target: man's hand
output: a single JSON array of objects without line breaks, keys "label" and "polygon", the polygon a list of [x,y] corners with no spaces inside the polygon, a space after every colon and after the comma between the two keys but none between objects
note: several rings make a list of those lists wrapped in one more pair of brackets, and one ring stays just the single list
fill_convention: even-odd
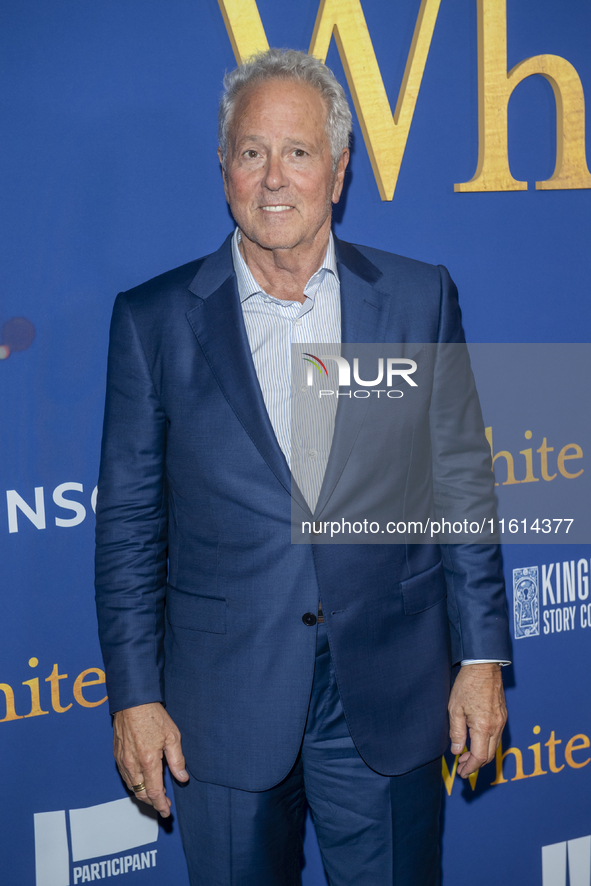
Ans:
[{"label": "man's hand", "polygon": [[181,747],[180,732],[164,708],[160,703],[151,703],[122,710],[115,713],[113,722],[114,732],[113,749],[119,772],[129,788],[140,783],[145,782],[145,790],[136,793],[137,798],[153,806],[164,817],[169,817],[171,801],[166,795],[163,779],[163,769],[162,758],[164,753],[172,775],[179,781],[186,782],[189,777],[185,769],[185,762]]},{"label": "man's hand", "polygon": [[[462,666],[451,691],[449,702],[451,749],[452,754],[462,754],[459,758],[457,772],[462,778],[466,778],[472,773],[493,759],[500,740],[507,716],[500,666],[494,662]],[[470,749],[462,755],[467,739],[469,729]]]}]

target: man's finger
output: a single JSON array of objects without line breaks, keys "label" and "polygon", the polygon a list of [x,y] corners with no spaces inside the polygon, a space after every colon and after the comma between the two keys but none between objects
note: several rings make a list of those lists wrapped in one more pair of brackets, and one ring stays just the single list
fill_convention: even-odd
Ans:
[{"label": "man's finger", "polygon": [[143,799],[154,807],[162,817],[167,818],[170,814],[170,810],[171,802],[167,796],[164,786],[158,787],[153,787],[147,784],[145,792],[141,794],[137,794],[138,798]]},{"label": "man's finger", "polygon": [[160,759],[148,766],[144,767],[144,771],[143,780],[146,788],[143,791],[136,793],[137,798],[151,805],[164,817],[168,817],[169,813],[170,803],[167,798],[163,780],[162,763]]},{"label": "man's finger", "polygon": [[466,746],[467,732],[467,725],[465,712],[460,708],[455,705],[450,704],[449,709],[450,730],[449,731],[451,742],[451,753],[460,755]]},{"label": "man's finger", "polygon": [[490,735],[473,730],[470,731],[470,755],[468,759],[463,762],[459,762],[457,771],[460,776],[464,778],[471,774],[488,762],[489,744]]},{"label": "man's finger", "polygon": [[451,747],[450,749],[452,754],[457,755],[461,753],[466,745],[465,738],[462,740],[452,740]]},{"label": "man's finger", "polygon": [[[142,759],[136,759],[127,765],[122,761],[122,773],[128,787],[138,799],[152,806],[165,818],[169,815],[170,802],[168,800],[164,786],[161,758],[147,755]],[[140,791],[133,790],[140,784],[144,784],[144,789]]]},{"label": "man's finger", "polygon": [[[144,777],[134,770],[133,776],[128,769],[123,770],[122,766],[118,764],[119,771],[128,789],[141,801],[149,803],[145,784]],[[137,788],[141,785],[143,785],[143,790],[138,790]]]},{"label": "man's finger", "polygon": [[145,795],[142,791],[143,796],[138,795],[141,799],[145,798],[146,802],[150,802],[153,807],[164,817],[168,817],[169,813],[170,803],[166,795],[166,791],[164,785],[162,756],[160,754],[146,753],[140,761],[142,765],[143,777],[145,785]]},{"label": "man's finger", "polygon": [[466,719],[463,712],[456,714],[450,710],[450,728],[451,750],[452,754],[461,754],[466,745],[467,733]]},{"label": "man's finger", "polygon": [[185,768],[185,759],[182,751],[180,739],[175,738],[165,746],[164,751],[167,763],[172,774],[176,779],[183,782],[188,780],[189,776]]},{"label": "man's finger", "polygon": [[502,731],[500,731],[490,736],[489,743],[487,763],[492,761],[495,757],[496,751],[501,739]]}]

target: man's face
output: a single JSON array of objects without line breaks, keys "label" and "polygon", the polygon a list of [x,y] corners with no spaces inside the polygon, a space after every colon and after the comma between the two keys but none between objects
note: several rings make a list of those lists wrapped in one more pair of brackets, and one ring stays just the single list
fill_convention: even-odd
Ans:
[{"label": "man's face", "polygon": [[345,150],[334,173],[330,145],[325,131],[326,109],[323,98],[313,87],[293,81],[272,80],[246,89],[237,101],[230,127],[224,184],[226,196],[235,220],[244,235],[251,241],[266,249],[292,249],[313,243],[319,232],[324,233],[330,228],[331,204],[339,200],[349,153]]}]

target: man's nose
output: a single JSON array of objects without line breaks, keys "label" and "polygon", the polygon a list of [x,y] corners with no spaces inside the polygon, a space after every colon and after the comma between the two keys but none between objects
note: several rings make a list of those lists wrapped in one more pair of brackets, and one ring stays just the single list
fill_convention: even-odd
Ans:
[{"label": "man's nose", "polygon": [[274,191],[287,186],[289,182],[281,156],[272,152],[268,156],[262,185],[270,190]]}]

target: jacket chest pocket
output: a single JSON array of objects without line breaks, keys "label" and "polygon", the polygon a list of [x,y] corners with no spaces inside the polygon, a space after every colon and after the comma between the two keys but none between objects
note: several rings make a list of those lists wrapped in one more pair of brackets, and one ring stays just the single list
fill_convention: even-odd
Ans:
[{"label": "jacket chest pocket", "polygon": [[400,587],[403,596],[404,610],[405,615],[414,615],[426,610],[446,599],[447,594],[444,569],[441,561],[429,569],[400,583]]}]

